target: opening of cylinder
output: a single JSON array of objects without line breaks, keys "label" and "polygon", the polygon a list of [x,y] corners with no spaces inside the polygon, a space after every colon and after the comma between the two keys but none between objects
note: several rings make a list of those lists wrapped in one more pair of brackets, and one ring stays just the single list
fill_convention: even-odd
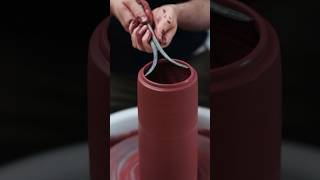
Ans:
[{"label": "opening of cylinder", "polygon": [[216,15],[213,22],[213,30],[214,38],[213,36],[214,45],[213,49],[214,59],[212,64],[214,68],[221,67],[232,63],[244,57],[252,51],[256,47],[259,40],[259,35],[257,31],[255,21],[249,22],[242,22],[228,18]]},{"label": "opening of cylinder", "polygon": [[[173,84],[181,82],[189,78],[191,74],[191,69],[189,68],[183,68],[175,65],[168,61],[162,60],[157,64],[157,66],[156,68],[150,75],[146,76],[147,79],[153,82],[160,84]],[[147,66],[144,71],[146,72],[149,69],[151,65],[149,66]]]}]

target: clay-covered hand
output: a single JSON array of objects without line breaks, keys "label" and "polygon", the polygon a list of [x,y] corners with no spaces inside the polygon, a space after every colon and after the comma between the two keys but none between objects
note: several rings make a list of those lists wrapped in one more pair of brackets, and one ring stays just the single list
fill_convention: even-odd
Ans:
[{"label": "clay-covered hand", "polygon": [[131,34],[132,46],[137,49],[144,52],[151,53],[152,51],[152,49],[150,45],[150,41],[152,37],[152,33],[148,30],[148,26],[143,24],[139,24],[136,28],[135,25],[135,21],[132,21],[129,26],[129,31]]},{"label": "clay-covered hand", "polygon": [[168,4],[170,5],[165,5],[160,7],[153,10],[153,15],[155,27],[155,34],[160,43],[162,47],[167,47],[171,42],[173,38],[176,33],[178,25],[177,21],[178,15],[178,11],[177,6],[173,4]]},{"label": "clay-covered hand", "polygon": [[152,22],[152,12],[146,0],[110,0],[111,15],[113,15],[119,20],[121,24],[128,33],[129,31],[129,24],[135,20],[135,24],[133,25],[137,26],[141,23],[144,24]]},{"label": "clay-covered hand", "polygon": [[[154,32],[162,47],[167,47],[171,42],[177,30],[177,10],[174,5],[169,4],[171,5],[165,5],[157,8],[153,10]],[[132,45],[133,47],[145,52],[151,53],[152,49],[150,45],[150,41],[152,37],[152,33],[148,30],[147,26],[142,24],[135,26],[135,22],[134,21],[130,23],[129,27],[129,31],[131,34]]]}]

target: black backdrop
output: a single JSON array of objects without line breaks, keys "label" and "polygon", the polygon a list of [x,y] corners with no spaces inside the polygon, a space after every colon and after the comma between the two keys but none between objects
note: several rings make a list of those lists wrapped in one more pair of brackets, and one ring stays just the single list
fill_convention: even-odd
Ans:
[{"label": "black backdrop", "polygon": [[0,36],[0,70],[1,74],[0,99],[0,164],[26,155],[30,155],[59,146],[86,140],[87,136],[86,107],[86,69],[88,46],[91,34],[96,26],[107,14],[108,1],[66,1],[62,0],[48,1],[29,1],[13,2],[4,6],[0,5],[1,11]]},{"label": "black backdrop", "polygon": [[[67,144],[70,144],[86,140],[86,69],[87,53],[89,38],[95,27],[107,14],[108,1],[67,1],[57,0],[55,1],[34,1],[14,2],[7,6],[1,5],[0,40],[0,134],[0,164],[11,161],[24,156],[33,154]],[[247,1],[271,21],[279,33],[283,52],[284,88],[284,137],[291,140],[320,146],[320,132],[318,108],[319,90],[318,68],[316,64],[319,59],[319,35],[317,7],[316,1],[297,2],[293,1]]]},{"label": "black backdrop", "polygon": [[295,1],[284,0],[280,1],[272,0],[242,0],[254,8],[271,22],[277,31],[279,35],[282,50],[283,80],[283,134],[285,138],[294,141],[298,141],[302,143],[307,143],[320,146],[320,122],[319,107],[320,94],[319,55],[320,47],[319,42],[320,38],[319,9],[319,2],[314,0],[304,1]]}]

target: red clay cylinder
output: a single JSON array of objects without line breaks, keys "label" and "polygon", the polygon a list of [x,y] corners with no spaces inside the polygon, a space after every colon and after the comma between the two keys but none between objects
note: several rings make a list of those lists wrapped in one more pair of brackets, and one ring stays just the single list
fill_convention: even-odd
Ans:
[{"label": "red clay cylinder", "polygon": [[189,69],[185,69],[174,65],[167,61],[160,61],[157,66],[155,71],[147,77],[143,75],[150,66],[150,63],[140,70],[138,76],[138,91],[139,139],[140,169],[140,180],[197,180],[197,170],[198,166],[197,161],[198,156],[197,153],[197,115],[198,101],[197,72],[189,65],[183,61],[179,61],[189,67]]},{"label": "red clay cylinder", "polygon": [[280,180],[280,174],[281,120],[281,62],[279,42],[276,33],[270,24],[263,18],[250,8],[239,1],[229,0],[218,0],[217,2],[242,12],[253,18],[251,23],[239,22],[221,17],[217,15],[213,17],[213,34],[214,32],[213,59],[211,74],[212,79],[211,86],[211,100],[213,110],[211,114],[211,120],[213,127],[213,173],[214,179],[221,180],[233,180],[237,179],[246,180]]}]

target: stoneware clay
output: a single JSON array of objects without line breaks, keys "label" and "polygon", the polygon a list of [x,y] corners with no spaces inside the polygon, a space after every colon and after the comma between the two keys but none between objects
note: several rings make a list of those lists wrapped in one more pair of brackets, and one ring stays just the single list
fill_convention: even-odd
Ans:
[{"label": "stoneware clay", "polygon": [[149,63],[141,69],[138,75],[138,108],[139,122],[138,135],[125,136],[122,141],[113,146],[110,153],[110,180],[129,180],[133,179],[146,180],[150,179],[157,180],[210,180],[210,140],[208,136],[200,135],[198,133],[197,119],[198,115],[198,94],[197,73],[192,67],[183,61],[178,61],[190,67],[186,69],[176,66],[167,61],[161,60],[153,73],[146,77],[145,73],[152,63]]},{"label": "stoneware clay", "polygon": [[154,73],[145,78],[144,73],[146,68],[142,68],[138,76],[138,97],[139,129],[139,147],[141,176],[141,180],[146,180],[151,179],[158,180],[162,179],[173,180],[195,180],[197,176],[197,118],[198,100],[197,73],[191,66],[187,69],[176,66],[166,61],[161,61]]}]

